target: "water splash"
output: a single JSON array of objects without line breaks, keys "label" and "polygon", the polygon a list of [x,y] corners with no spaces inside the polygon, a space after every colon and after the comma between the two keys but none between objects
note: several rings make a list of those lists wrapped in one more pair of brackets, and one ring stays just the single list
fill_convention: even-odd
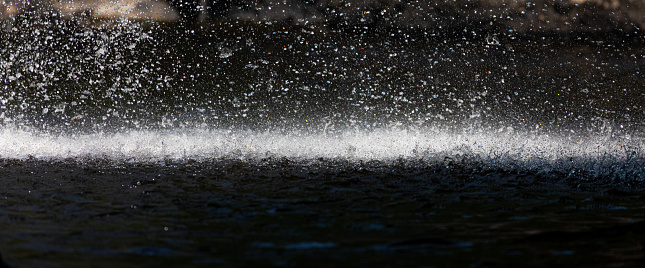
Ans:
[{"label": "water splash", "polygon": [[348,132],[333,134],[290,133],[271,131],[207,130],[199,129],[163,131],[132,131],[110,134],[86,134],[67,136],[41,135],[23,131],[4,129],[0,134],[0,159],[28,159],[33,158],[51,161],[67,159],[102,160],[113,162],[163,163],[167,161],[204,161],[228,159],[235,159],[247,162],[259,162],[269,159],[282,159],[305,165],[318,161],[350,161],[347,163],[371,163],[376,166],[405,160],[410,167],[423,168],[430,167],[471,171],[477,173],[489,171],[516,174],[526,173],[555,174],[559,176],[578,176],[586,179],[614,177],[626,180],[645,180],[645,155],[642,149],[645,143],[642,138],[590,135],[582,137],[576,136],[532,135],[510,132],[491,133],[479,132],[451,134],[435,129],[382,129],[364,133]]},{"label": "water splash", "polygon": [[[269,25],[261,26],[233,23],[197,29],[175,28],[121,19],[111,21],[61,20],[40,18],[11,26],[0,41],[0,126],[0,159],[104,159],[112,161],[158,162],[221,159],[238,159],[251,162],[282,158],[304,164],[319,159],[344,159],[351,163],[408,161],[412,166],[467,170],[504,170],[511,173],[557,173],[561,176],[643,178],[643,96],[637,89],[643,84],[640,48],[611,46],[591,47],[522,44],[494,35],[471,40],[431,40],[407,35],[390,40],[364,37],[354,40],[341,33],[314,31],[309,26],[290,28]],[[559,50],[574,52],[581,56],[573,60]]]},{"label": "water splash", "polygon": [[[3,37],[0,41],[0,80],[3,84],[0,94],[0,123],[26,126],[47,125],[69,125],[76,121],[83,125],[92,123],[88,118],[99,119],[117,114],[116,108],[135,103],[127,97],[142,95],[147,91],[155,89],[150,80],[155,81],[155,61],[150,62],[156,51],[152,37],[144,30],[143,23],[124,19],[105,21],[65,20],[55,17],[26,19],[2,33]],[[146,44],[152,48],[143,53],[136,48]]]}]

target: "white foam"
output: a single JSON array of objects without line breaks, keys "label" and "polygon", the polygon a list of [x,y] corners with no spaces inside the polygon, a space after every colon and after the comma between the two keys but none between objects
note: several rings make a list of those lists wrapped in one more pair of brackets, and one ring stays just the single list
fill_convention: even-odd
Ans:
[{"label": "white foam", "polygon": [[0,159],[24,159],[28,158],[47,159],[88,157],[92,158],[135,159],[139,161],[154,161],[162,159],[184,159],[229,158],[254,159],[269,157],[284,157],[294,159],[343,158],[359,160],[389,160],[403,158],[453,157],[466,156],[484,161],[501,161],[506,158],[521,163],[553,161],[572,159],[601,159],[609,157],[615,161],[643,156],[644,141],[642,137],[615,137],[599,135],[579,137],[569,136],[525,134],[508,132],[491,133],[475,132],[455,134],[426,129],[405,129],[377,130],[369,132],[346,132],[334,135],[270,131],[272,132],[197,129],[164,131],[133,131],[111,134],[53,135],[4,128],[0,133]]}]

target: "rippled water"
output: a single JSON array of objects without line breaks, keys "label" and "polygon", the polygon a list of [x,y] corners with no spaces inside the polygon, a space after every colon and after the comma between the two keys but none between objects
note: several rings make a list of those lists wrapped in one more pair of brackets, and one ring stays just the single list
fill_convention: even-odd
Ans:
[{"label": "rippled water", "polygon": [[412,256],[402,264],[427,264],[425,253],[436,257],[436,264],[518,264],[527,256],[549,255],[546,262],[582,263],[582,256],[603,252],[602,242],[613,235],[627,239],[606,244],[617,250],[595,260],[601,263],[629,263],[642,257],[642,243],[629,237],[642,237],[642,183],[645,178],[644,48],[638,39],[615,37],[518,36],[511,34],[476,33],[446,39],[426,31],[368,31],[353,34],[324,28],[234,23],[193,28],[130,22],[89,22],[81,20],[53,23],[44,20],[21,24],[0,34],[0,153],[4,200],[0,208],[4,260],[15,265],[49,266],[102,258],[107,263],[138,263],[150,265],[171,262],[199,265],[271,263],[276,266],[310,264],[321,255],[335,263],[363,264],[394,263],[403,256]]}]

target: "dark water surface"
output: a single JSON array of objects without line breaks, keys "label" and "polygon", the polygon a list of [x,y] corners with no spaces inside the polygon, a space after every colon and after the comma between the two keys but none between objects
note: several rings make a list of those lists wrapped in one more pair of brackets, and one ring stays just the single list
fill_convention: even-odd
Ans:
[{"label": "dark water surface", "polygon": [[235,160],[218,160],[193,163],[168,163],[153,165],[66,160],[49,162],[4,160],[2,168],[2,251],[5,261],[17,267],[32,266],[168,266],[437,266],[441,267],[486,266],[542,266],[546,265],[633,266],[644,261],[644,225],[645,199],[642,185],[618,185],[614,182],[580,182],[575,180],[498,170],[474,173],[468,170],[440,167],[434,168],[407,162],[376,162],[359,164],[346,161],[313,160],[306,163],[296,163],[283,159],[269,159],[252,163]]},{"label": "dark water surface", "polygon": [[89,26],[55,25],[36,21],[1,33],[0,57],[0,252],[5,263],[14,267],[127,266],[411,266],[463,267],[510,266],[633,266],[645,261],[645,125],[645,77],[645,47],[639,37],[583,35],[573,37],[552,35],[537,36],[476,32],[445,37],[419,29],[376,31],[336,31],[324,28],[234,23],[193,28],[123,22]]}]

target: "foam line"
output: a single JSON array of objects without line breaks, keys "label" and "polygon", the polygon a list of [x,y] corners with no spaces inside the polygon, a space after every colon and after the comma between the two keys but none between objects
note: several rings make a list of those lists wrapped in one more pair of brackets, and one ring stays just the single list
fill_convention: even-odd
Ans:
[{"label": "foam line", "polygon": [[254,159],[268,157],[283,157],[295,159],[332,158],[345,158],[359,160],[390,160],[400,158],[426,157],[436,155],[452,156],[463,155],[493,159],[504,157],[511,157],[518,161],[529,161],[537,159],[554,161],[559,159],[576,158],[598,159],[609,156],[616,160],[642,156],[643,139],[631,137],[590,136],[578,137],[551,135],[530,135],[507,132],[493,133],[472,133],[452,134],[424,129],[377,130],[369,132],[346,132],[334,135],[295,133],[194,129],[166,131],[134,131],[112,134],[93,134],[56,136],[12,129],[0,130],[0,157],[7,159],[21,159],[30,158],[47,159],[84,157],[95,158],[129,159],[134,158],[140,161],[154,161],[160,159],[178,159],[231,158]]}]

